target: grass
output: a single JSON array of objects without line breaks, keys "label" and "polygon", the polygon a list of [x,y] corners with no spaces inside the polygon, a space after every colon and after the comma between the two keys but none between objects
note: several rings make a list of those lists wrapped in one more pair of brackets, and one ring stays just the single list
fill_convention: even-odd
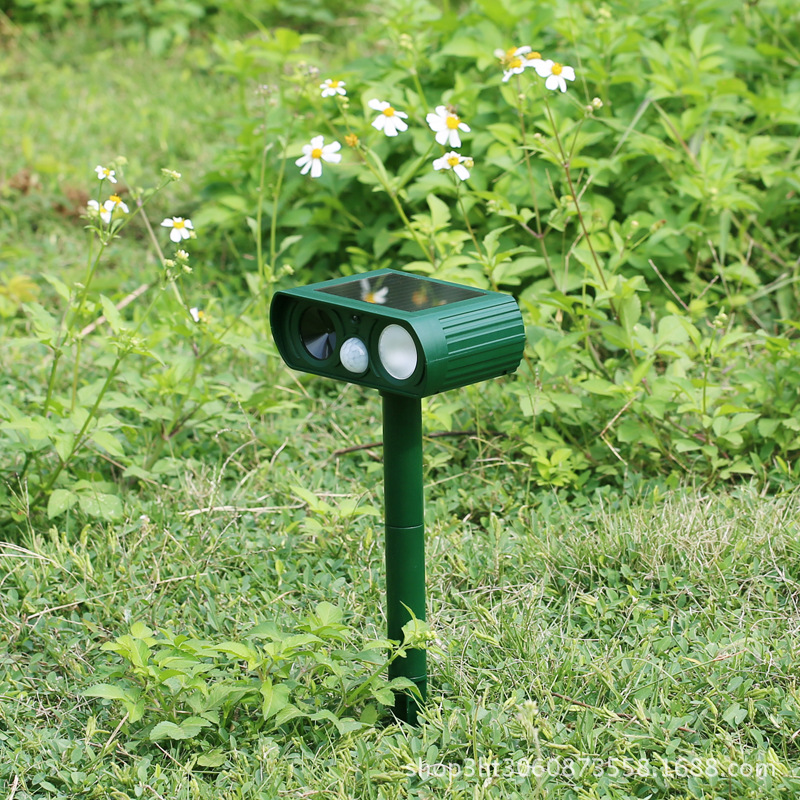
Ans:
[{"label": "grass", "polygon": [[[244,705],[192,740],[152,741],[147,732],[164,716],[187,720],[187,707],[164,711],[167,681],[146,683],[144,719],[131,723],[119,703],[85,696],[101,680],[129,686],[134,672],[104,646],[127,634],[136,622],[208,643],[244,642],[248,629],[265,621],[293,631],[320,601],[340,606],[349,641],[364,645],[384,632],[380,447],[380,399],[353,386],[342,389],[288,374],[263,352],[239,346],[220,356],[225,373],[268,386],[270,400],[226,408],[225,424],[213,420],[197,433],[197,455],[148,483],[119,478],[127,515],[122,520],[90,523],[78,513],[21,527],[0,549],[0,782],[9,798],[435,798],[478,798],[793,798],[800,787],[798,651],[798,494],[764,498],[746,485],[723,492],[632,487],[626,495],[599,492],[591,497],[536,488],[516,441],[491,434],[489,413],[503,413],[502,384],[468,389],[458,395],[425,401],[425,430],[476,429],[460,436],[425,439],[429,624],[438,639],[430,653],[430,697],[417,730],[385,721],[344,731],[332,720],[272,722]],[[85,46],[14,37],[4,58],[0,97],[4,141],[18,130],[23,147],[6,157],[0,228],[5,274],[69,270],[85,256],[82,224],[56,207],[107,157],[124,152],[136,169],[204,170],[224,132],[224,93],[196,50],[174,53],[164,65],[131,47],[92,49],[86,31]],[[137,283],[142,266],[143,239],[121,240],[107,284]],[[239,680],[242,665],[215,663],[215,680]],[[171,202],[192,204],[191,174]],[[309,680],[307,664],[298,659],[288,680]],[[28,174],[28,189],[11,187],[10,177]],[[318,697],[329,697],[328,677],[319,679]]]}]

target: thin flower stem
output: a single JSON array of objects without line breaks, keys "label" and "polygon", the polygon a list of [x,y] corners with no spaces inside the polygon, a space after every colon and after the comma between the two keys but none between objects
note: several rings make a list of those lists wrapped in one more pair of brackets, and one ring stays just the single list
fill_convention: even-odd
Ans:
[{"label": "thin flower stem", "polygon": [[435,267],[435,249],[429,249],[424,245],[415,229],[412,225],[403,208],[396,194],[388,182],[382,162],[377,155],[370,148],[365,148],[365,152],[371,156],[380,165],[380,169],[371,163],[369,159],[365,159],[364,162],[379,182],[391,199],[400,218],[420,249],[423,255],[427,255],[433,267]]},{"label": "thin flower stem", "polygon": [[[285,174],[287,154],[295,119],[293,115],[284,140],[284,145],[276,180],[272,195],[272,210],[270,222],[270,255],[269,276],[266,300],[267,304],[271,303],[275,275],[277,256],[277,226],[280,195]],[[259,202],[257,228],[259,271],[263,280],[267,279],[263,272],[262,259],[260,252],[261,246],[261,200],[265,172],[266,150],[265,146],[262,163],[261,184],[259,188]]]},{"label": "thin flower stem", "polygon": [[453,175],[453,179],[455,183],[457,204],[459,205],[466,227],[476,249],[479,260],[483,263],[486,274],[494,291],[498,290],[495,282],[487,259],[472,227],[463,201],[463,197],[461,191],[461,183],[457,176]]},{"label": "thin flower stem", "polygon": [[[519,76],[517,76],[517,109],[520,127],[523,156],[525,161],[527,174],[530,186],[530,194],[534,209],[534,216],[536,224],[536,233],[534,238],[539,242],[546,268],[555,288],[558,288],[548,253],[541,224],[541,216],[536,195],[536,188],[527,141],[527,133],[522,102],[523,95]],[[530,232],[529,226],[524,226]]]},{"label": "thin flower stem", "polygon": [[[545,107],[562,160],[562,166],[575,207],[580,226],[588,245],[600,279],[604,289],[608,291],[608,287],[600,261],[595,250],[581,210],[578,196],[572,179],[569,159],[564,148],[548,102],[545,95]],[[610,300],[613,312],[617,316],[613,304]]]},{"label": "thin flower stem", "polygon": [[[155,235],[152,227],[146,214],[142,214],[142,218],[152,244],[161,263],[162,268],[165,264],[166,259]],[[175,280],[169,278],[168,282],[179,304],[184,310],[187,316],[191,319],[191,315],[188,306],[182,296]],[[138,199],[137,204],[140,209],[143,207],[143,202]]]}]

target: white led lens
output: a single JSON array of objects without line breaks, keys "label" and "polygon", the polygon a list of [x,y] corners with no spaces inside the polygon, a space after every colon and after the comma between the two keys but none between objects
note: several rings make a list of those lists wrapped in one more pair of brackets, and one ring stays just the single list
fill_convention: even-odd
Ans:
[{"label": "white led lens", "polygon": [[369,362],[369,358],[367,348],[363,341],[356,337],[351,337],[343,342],[339,355],[341,363],[348,371],[358,374],[363,373],[367,369]]},{"label": "white led lens", "polygon": [[406,380],[413,374],[417,366],[418,358],[416,345],[410,333],[402,326],[395,324],[389,324],[379,335],[378,350],[381,363],[389,375],[398,380]]}]

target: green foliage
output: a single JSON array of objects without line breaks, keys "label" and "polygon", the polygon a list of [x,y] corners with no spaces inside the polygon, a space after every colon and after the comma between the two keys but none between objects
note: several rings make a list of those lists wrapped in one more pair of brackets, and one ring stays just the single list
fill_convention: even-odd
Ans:
[{"label": "green foliage", "polygon": [[163,55],[174,47],[183,45],[195,35],[210,31],[242,32],[255,22],[268,26],[292,24],[304,27],[310,24],[324,27],[332,38],[336,38],[341,14],[360,14],[361,8],[354,2],[332,4],[327,0],[307,0],[299,3],[286,0],[215,0],[193,0],[189,2],[174,0],[15,0],[4,5],[3,11],[12,21],[51,33],[78,19],[100,26],[110,38],[141,42],[154,54]]},{"label": "green foliage", "polygon": [[342,623],[343,611],[327,602],[322,602],[290,633],[267,621],[255,626],[240,640],[215,643],[162,631],[159,637],[143,623],[135,623],[128,633],[101,647],[122,657],[125,668],[107,672],[104,682],[88,688],[84,696],[119,701],[125,714],[121,722],[140,729],[135,737],[151,742],[180,741],[198,745],[192,764],[210,767],[216,749],[227,744],[231,736],[251,736],[283,727],[290,735],[313,738],[320,724],[331,723],[340,736],[362,730],[378,721],[383,707],[394,704],[394,693],[415,688],[411,682],[400,678],[390,681],[382,677],[391,661],[404,656],[407,647],[425,645],[419,631],[409,631],[400,648],[385,640],[363,641],[356,631]]},{"label": "green foliage", "polygon": [[[792,3],[735,5],[719,0],[698,6],[610,3],[582,11],[542,9],[531,20],[514,13],[513,3],[469,4],[453,14],[427,2],[398,2],[386,5],[370,52],[323,72],[312,66],[314,38],[286,30],[265,31],[245,41],[217,41],[220,69],[236,78],[241,89],[236,145],[225,149],[206,179],[206,201],[197,214],[207,228],[215,227],[244,251],[254,236],[256,271],[246,276],[252,291],[269,293],[285,273],[302,274],[302,282],[389,265],[516,293],[529,322],[527,363],[509,389],[519,399],[518,411],[503,415],[500,428],[519,437],[541,485],[582,488],[623,480],[626,473],[736,481],[747,475],[775,488],[793,485],[792,464],[800,445],[796,427],[798,382],[796,332],[791,318],[798,299],[796,243],[798,92],[793,79],[797,51],[780,30],[793,13]],[[470,124],[458,154],[471,167],[465,181],[431,167],[451,147],[436,144],[425,118],[444,103]],[[513,49],[524,44],[576,66],[577,77],[565,94],[547,90],[533,68],[513,70]],[[316,180],[298,173],[301,145],[320,135],[346,144],[341,163],[327,163]],[[374,130],[370,99],[381,99],[407,114],[409,129],[391,137]],[[347,95],[320,96],[322,78],[345,80]],[[239,224],[245,210],[249,230]]]}]

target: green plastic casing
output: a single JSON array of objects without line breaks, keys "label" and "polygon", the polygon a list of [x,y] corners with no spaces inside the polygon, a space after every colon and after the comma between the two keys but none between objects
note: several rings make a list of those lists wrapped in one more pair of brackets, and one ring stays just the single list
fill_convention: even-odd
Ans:
[{"label": "green plastic casing", "polygon": [[[522,317],[515,299],[509,295],[387,269],[383,269],[277,292],[270,307],[270,322],[275,342],[283,359],[291,368],[404,396],[420,398],[513,372],[517,368],[523,353],[525,334]],[[447,286],[472,296],[442,305],[408,311],[356,298],[339,296],[325,290],[352,281],[380,283],[381,276],[399,274],[420,282],[420,290],[448,292]],[[409,332],[417,345],[418,359],[414,373],[407,380],[397,380],[383,368],[378,353],[378,337],[388,324],[399,324]],[[337,345],[327,359],[314,358],[304,347],[299,331],[301,315],[312,306],[325,311],[334,323]],[[369,365],[361,375],[350,372],[341,363],[337,348],[349,337],[357,337],[367,346]]]}]

